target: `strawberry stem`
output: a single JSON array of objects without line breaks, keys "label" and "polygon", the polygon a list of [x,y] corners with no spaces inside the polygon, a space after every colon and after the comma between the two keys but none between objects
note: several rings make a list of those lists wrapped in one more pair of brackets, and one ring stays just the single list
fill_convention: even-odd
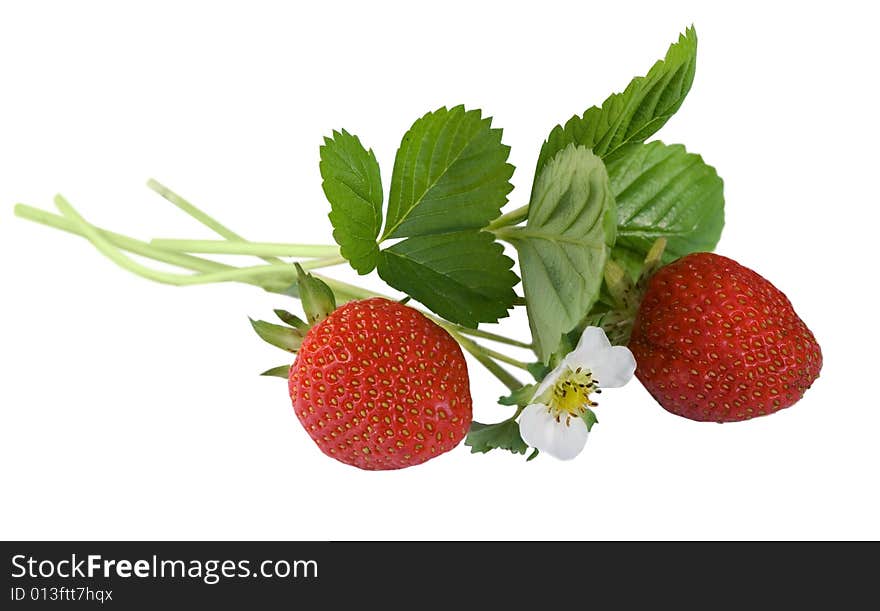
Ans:
[{"label": "strawberry stem", "polygon": [[528,371],[528,365],[525,363],[504,354],[485,347],[478,344],[476,344],[486,355],[494,359],[511,365],[523,370]]},{"label": "strawberry stem", "polygon": [[490,223],[486,228],[486,230],[491,231],[510,226],[515,225],[527,219],[528,216],[529,206],[525,205],[500,216]]},{"label": "strawberry stem", "polygon": [[[248,244],[251,243],[243,237],[227,227],[220,222],[154,179],[148,179],[147,186],[151,189],[229,242]],[[343,298],[358,299],[377,295],[364,290],[359,287],[320,276],[316,276],[324,281]],[[273,256],[260,256],[264,260],[273,264],[285,264],[282,260]]]},{"label": "strawberry stem", "polygon": [[478,329],[474,329],[463,327],[457,327],[457,330],[462,334],[482,338],[516,347],[527,349],[532,349],[532,344],[512,339],[504,336]]},{"label": "strawberry stem", "polygon": [[[267,276],[287,284],[292,284],[296,278],[296,271],[292,265],[284,264],[278,265],[274,264],[240,268],[231,268],[199,274],[183,274],[159,271],[138,263],[127,256],[116,246],[83,218],[66,199],[59,195],[55,199],[56,205],[65,217],[74,224],[89,241],[103,254],[119,266],[140,276],[159,282],[179,286],[214,283],[219,282],[256,280]],[[303,263],[303,267],[322,267],[337,263],[336,259],[329,261],[319,259]]]},{"label": "strawberry stem", "polygon": [[153,239],[150,243],[153,247],[190,253],[233,255],[252,255],[262,257],[320,257],[325,258],[332,257],[339,258],[339,247],[334,245],[315,245],[218,240]]},{"label": "strawberry stem", "polygon": [[375,297],[380,297],[393,300],[391,297],[351,284],[321,275],[312,274],[318,279],[327,284],[336,293],[347,300],[364,299]]},{"label": "strawberry stem", "polygon": [[[246,242],[244,238],[231,230],[209,215],[154,179],[149,179],[147,183],[148,188],[154,191],[186,213],[222,237],[230,241],[237,242]],[[261,257],[264,261],[276,264],[284,262],[275,257]]]},{"label": "strawberry stem", "polygon": [[[92,225],[98,233],[114,245],[135,254],[194,271],[207,272],[213,272],[233,268],[228,265],[206,259],[164,250],[156,248],[145,242]],[[77,225],[65,217],[24,204],[17,204],[14,209],[15,215],[21,218],[83,237],[85,236]]]},{"label": "strawberry stem", "polygon": [[523,384],[488,355],[486,349],[475,342],[464,336],[454,327],[444,322],[437,321],[439,325],[449,332],[458,343],[500,381],[512,391],[522,388]]},{"label": "strawberry stem", "polygon": [[343,264],[348,261],[340,255],[324,257],[311,259],[312,260],[300,262],[304,269],[309,270],[319,269]]}]

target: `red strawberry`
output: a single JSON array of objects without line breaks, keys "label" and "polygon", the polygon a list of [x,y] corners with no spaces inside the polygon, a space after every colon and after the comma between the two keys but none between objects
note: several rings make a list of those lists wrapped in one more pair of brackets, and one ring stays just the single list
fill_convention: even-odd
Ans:
[{"label": "red strawberry", "polygon": [[738,421],[776,412],[797,402],[818,376],[822,365],[822,354],[814,336],[795,312],[786,296],[762,276],[728,258],[710,253],[696,253],[684,257],[660,269],[650,280],[634,323],[629,346],[638,364],[636,375],[657,401],[668,411],[693,420],[724,422]]},{"label": "red strawberry", "polygon": [[465,437],[472,419],[472,408],[466,364],[459,345],[448,333],[416,310],[387,299],[372,298],[343,305],[311,329],[304,339],[290,372],[289,391],[297,415],[308,433],[324,453],[344,463],[368,470],[396,469],[419,464],[454,448]]}]

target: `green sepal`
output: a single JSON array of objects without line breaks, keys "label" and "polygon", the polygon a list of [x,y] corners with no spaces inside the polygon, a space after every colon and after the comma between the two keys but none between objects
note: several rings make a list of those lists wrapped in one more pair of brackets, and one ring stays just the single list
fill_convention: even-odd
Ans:
[{"label": "green sepal", "polygon": [[302,343],[303,335],[297,330],[260,320],[249,319],[254,330],[263,340],[272,345],[289,352],[296,352]]},{"label": "green sepal", "polygon": [[298,276],[298,283],[301,301],[309,323],[312,324],[326,317],[336,309],[336,301],[332,290],[327,284],[304,271],[300,264],[295,263]]},{"label": "green sepal", "polygon": [[664,238],[659,238],[650,247],[643,263],[638,266],[642,269],[638,278],[634,283],[629,271],[612,259],[606,263],[604,288],[611,294],[612,307],[599,315],[597,324],[602,327],[612,345],[627,345],[631,334],[633,324],[636,317],[649,280],[662,264],[664,250],[668,241]]},{"label": "green sepal", "polygon": [[528,384],[512,392],[508,396],[503,396],[498,399],[498,403],[502,405],[525,407],[531,402],[536,388],[536,384]]},{"label": "green sepal", "polygon": [[615,306],[624,308],[631,297],[635,287],[631,278],[625,269],[613,259],[609,259],[606,264],[604,275],[605,286]]},{"label": "green sepal", "polygon": [[526,462],[529,462],[538,456],[540,452],[536,447],[526,460]]},{"label": "green sepal", "polygon": [[654,242],[646,255],[640,277],[638,283],[639,288],[643,290],[647,288],[647,283],[652,275],[657,272],[662,265],[664,255],[668,242],[666,238],[660,237]]},{"label": "green sepal", "polygon": [[283,309],[275,309],[274,312],[279,319],[286,324],[299,330],[306,331],[309,329],[309,325],[299,317]]},{"label": "green sepal", "polygon": [[542,381],[551,370],[549,366],[539,361],[540,362],[527,363],[527,370],[534,378],[538,382]]},{"label": "green sepal", "polygon": [[265,371],[260,374],[261,376],[276,377],[287,379],[289,378],[290,365],[282,365],[269,369]]},{"label": "green sepal", "polygon": [[503,449],[518,454],[526,454],[528,447],[521,437],[518,423],[514,420],[506,420],[496,424],[483,424],[475,421],[473,422],[464,444],[471,447],[471,453],[485,453],[495,449]]},{"label": "green sepal", "polygon": [[300,299],[300,293],[298,284],[294,281],[279,293],[285,295],[292,297],[296,299]]},{"label": "green sepal", "polygon": [[597,424],[598,420],[594,412],[587,407],[584,412],[580,415],[583,421],[585,422],[588,432],[592,429],[593,425]]}]

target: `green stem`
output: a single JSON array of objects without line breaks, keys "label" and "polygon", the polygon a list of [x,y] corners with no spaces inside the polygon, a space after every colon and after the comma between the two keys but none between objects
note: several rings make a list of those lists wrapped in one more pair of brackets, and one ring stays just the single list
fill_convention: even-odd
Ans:
[{"label": "green stem", "polygon": [[336,266],[346,263],[347,261],[343,256],[339,255],[323,257],[300,262],[304,269],[317,269]]},{"label": "green stem", "polygon": [[526,371],[528,371],[528,365],[523,362],[504,354],[482,346],[479,348],[487,355],[494,359],[511,365]]},{"label": "green stem", "polygon": [[[231,230],[209,215],[199,209],[153,179],[150,179],[147,184],[152,189],[170,201],[222,237],[232,242],[238,242],[249,244],[248,240]],[[333,291],[342,297],[352,299],[360,299],[379,296],[384,297],[383,295],[337,280],[315,274],[315,277],[320,279],[330,286]],[[274,257],[263,257],[267,261],[284,264],[284,262]]]},{"label": "green stem", "polygon": [[[124,249],[135,254],[194,271],[205,272],[214,272],[234,268],[224,264],[193,256],[158,249],[145,242],[120,234],[91,225],[97,232],[116,247]],[[15,215],[21,218],[83,237],[86,237],[79,226],[67,218],[36,208],[23,204],[16,204],[15,209]]]},{"label": "green stem", "polygon": [[[295,281],[296,272],[292,265],[278,265],[274,264],[241,268],[232,268],[200,274],[182,274],[159,271],[138,263],[127,256],[117,247],[84,219],[61,195],[55,197],[55,203],[64,216],[73,223],[86,238],[90,240],[99,251],[121,267],[143,277],[159,282],[179,286],[183,286],[233,281],[239,281],[256,283],[259,278],[270,277],[274,280],[290,284]],[[326,260],[315,260],[302,263],[303,267],[323,267],[329,264]]]},{"label": "green stem", "polygon": [[489,231],[493,231],[505,227],[515,225],[527,219],[528,216],[529,206],[525,205],[500,216],[490,223],[486,228]]},{"label": "green stem", "polygon": [[504,336],[478,329],[474,329],[458,326],[457,329],[461,334],[482,338],[520,348],[529,349],[533,349],[531,344],[516,340]]},{"label": "green stem", "polygon": [[339,257],[339,247],[334,245],[315,245],[218,240],[153,239],[150,244],[155,247],[170,250],[192,253],[232,255],[252,255],[262,257]]},{"label": "green stem", "polygon": [[314,277],[324,282],[336,293],[356,299],[366,299],[374,297],[380,297],[392,300],[392,298],[382,294],[351,284],[321,275],[317,274],[313,274]]},{"label": "green stem", "polygon": [[[145,242],[89,224],[101,236],[112,245],[134,254],[193,271],[205,273],[205,274],[238,269],[232,266],[194,256],[158,249]],[[82,237],[87,237],[79,225],[65,217],[23,204],[16,204],[15,213],[18,217]],[[280,283],[258,277],[252,278],[245,277],[237,279],[244,283],[253,285],[275,293],[286,294],[290,283]]]},{"label": "green stem", "polygon": [[[227,240],[235,242],[246,242],[245,238],[234,232],[212,217],[154,179],[148,179],[147,186],[151,189],[198,221],[214,231],[216,233]],[[267,256],[261,258],[268,263],[279,264],[284,262],[276,257]]]},{"label": "green stem", "polygon": [[511,391],[519,390],[524,384],[493,360],[478,349],[474,348],[475,344],[459,335],[457,339],[464,349],[474,356],[483,366]]},{"label": "green stem", "polygon": [[523,385],[518,379],[508,372],[488,355],[486,349],[461,334],[454,326],[449,324],[444,321],[432,317],[437,323],[453,336],[459,344],[493,374],[500,381],[512,391],[519,390]]}]

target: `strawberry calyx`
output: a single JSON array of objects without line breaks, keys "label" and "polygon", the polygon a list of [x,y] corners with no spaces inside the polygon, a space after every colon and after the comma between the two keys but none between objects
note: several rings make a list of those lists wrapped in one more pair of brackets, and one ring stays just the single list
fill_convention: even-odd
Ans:
[{"label": "strawberry calyx", "polygon": [[273,311],[280,320],[289,326],[307,332],[310,327],[310,325],[297,316],[283,309],[274,309]]},{"label": "strawberry calyx", "polygon": [[613,302],[612,307],[601,318],[599,323],[613,345],[627,345],[632,331],[632,327],[650,279],[662,265],[662,258],[666,245],[666,238],[658,238],[647,254],[638,279],[634,281],[622,266],[613,259],[608,260],[604,273],[605,285]]},{"label": "strawberry calyx", "polygon": [[249,318],[251,325],[259,337],[269,344],[288,352],[295,353],[300,347],[305,334],[300,330],[260,320],[255,320]]},{"label": "strawberry calyx", "polygon": [[[305,271],[300,264],[296,263],[298,292],[308,322],[283,309],[275,309],[274,313],[284,325],[280,325],[260,320],[249,319],[254,330],[260,338],[271,345],[291,353],[297,353],[306,335],[313,326],[331,314],[337,307],[334,293],[327,283]],[[280,374],[285,366],[279,366],[266,371],[262,375],[282,377]]]},{"label": "strawberry calyx", "polygon": [[337,306],[335,296],[332,289],[324,282],[305,271],[300,264],[296,262],[295,266],[298,274],[297,283],[299,289],[301,302],[309,324],[313,325],[326,317],[335,310]]}]

